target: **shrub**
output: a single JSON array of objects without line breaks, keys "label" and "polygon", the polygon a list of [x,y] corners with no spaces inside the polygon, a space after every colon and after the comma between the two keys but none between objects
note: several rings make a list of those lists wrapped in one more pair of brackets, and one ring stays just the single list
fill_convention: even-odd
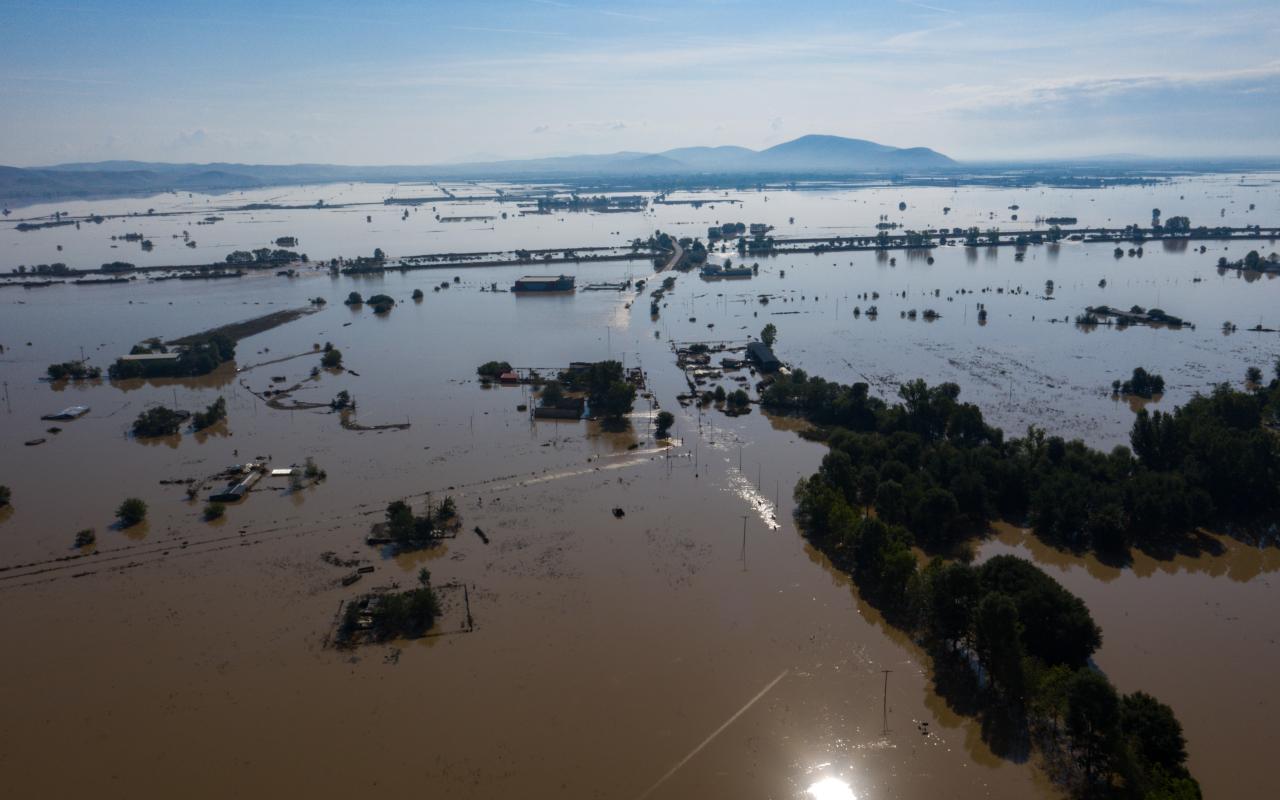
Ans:
[{"label": "shrub", "polygon": [[135,497],[125,498],[115,513],[123,527],[130,527],[141,522],[146,518],[147,506],[143,500]]},{"label": "shrub", "polygon": [[226,507],[223,503],[213,502],[206,505],[203,511],[203,518],[207,521],[213,521],[221,518],[225,515]]},{"label": "shrub", "polygon": [[665,411],[660,411],[656,418],[656,438],[666,438],[669,430],[676,420],[674,416],[671,412]]}]

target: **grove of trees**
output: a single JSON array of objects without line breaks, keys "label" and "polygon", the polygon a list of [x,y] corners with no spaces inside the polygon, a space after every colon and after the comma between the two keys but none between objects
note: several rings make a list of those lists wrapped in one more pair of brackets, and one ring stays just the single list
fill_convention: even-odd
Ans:
[{"label": "grove of trees", "polygon": [[887,623],[908,632],[932,656],[934,680],[943,694],[964,694],[983,723],[984,736],[997,751],[1037,746],[1054,774],[1075,797],[1200,798],[1199,786],[1187,769],[1182,729],[1170,708],[1144,692],[1122,695],[1090,662],[1103,637],[1084,603],[1030,561],[1003,554],[976,565],[935,555],[922,567],[915,551],[968,554],[964,543],[999,517],[1032,525],[1038,535],[1070,548],[1116,551],[1132,545],[1167,546],[1202,522],[1222,518],[1270,519],[1280,507],[1280,451],[1262,419],[1275,420],[1280,406],[1280,379],[1252,392],[1237,392],[1223,385],[1168,414],[1139,412],[1131,436],[1133,447],[1102,453],[1033,428],[1022,438],[1006,439],[1002,431],[986,424],[976,406],[960,402],[958,386],[917,381],[902,386],[895,405],[870,397],[865,383],[847,386],[810,378],[798,369],[764,391],[763,405],[800,414],[817,423],[830,448],[818,472],[796,485],[796,519],[805,536],[840,569],[850,574],[864,599],[882,611]]}]

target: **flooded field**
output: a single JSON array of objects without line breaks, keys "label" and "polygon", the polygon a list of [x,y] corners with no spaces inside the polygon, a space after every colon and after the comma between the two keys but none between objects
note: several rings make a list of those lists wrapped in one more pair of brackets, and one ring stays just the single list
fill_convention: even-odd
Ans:
[{"label": "flooded field", "polygon": [[[745,342],[773,322],[781,360],[834,381],[865,380],[888,398],[902,379],[950,380],[1010,433],[1033,424],[1104,447],[1125,443],[1134,408],[1111,397],[1110,384],[1139,365],[1166,377],[1160,409],[1277,359],[1280,336],[1247,327],[1280,328],[1275,277],[1217,271],[1215,262],[1244,256],[1245,244],[1204,241],[1115,258],[1114,244],[1070,242],[1026,249],[943,247],[930,251],[762,257],[752,279],[709,281],[682,273],[652,319],[646,289],[525,297],[500,290],[537,267],[516,266],[337,277],[320,268],[226,280],[0,290],[1,483],[13,489],[13,507],[0,511],[0,584],[9,657],[0,662],[0,778],[25,792],[225,796],[246,784],[326,797],[423,791],[457,797],[913,797],[1055,797],[1035,765],[1003,762],[929,689],[919,650],[888,627],[794,530],[789,487],[816,468],[824,449],[797,436],[791,421],[682,408],[672,342]],[[384,198],[437,195],[440,187],[354,184],[17,208],[0,229],[0,269],[58,261],[80,268],[118,259],[142,265],[203,264],[292,235],[311,258],[616,245],[660,231],[698,237],[719,221],[767,222],[777,237],[872,235],[882,215],[905,226],[1032,228],[1036,217],[1076,215],[1082,225],[1148,224],[1153,207],[1207,226],[1280,223],[1279,175],[1193,177],[1157,185],[1094,190],[892,188],[698,193],[703,205],[651,205],[645,213],[520,215],[517,203],[452,200],[407,209]],[[1276,551],[1229,543],[1223,555],[1118,568],[1068,558],[1007,531],[981,551],[1028,553],[1087,601],[1105,634],[1098,662],[1122,690],[1147,689],[1172,706],[1186,726],[1191,767],[1209,796],[1265,796],[1274,741],[1265,696],[1280,656],[1274,622]],[[523,387],[480,387],[474,368],[491,358],[547,370],[609,357],[645,368],[654,400],[638,399],[627,429],[529,420]],[[328,301],[318,312],[241,341],[232,365],[199,379],[48,384],[46,365],[82,357],[103,368],[146,337],[170,338],[304,305],[317,296]],[[475,629],[346,652],[326,646],[340,603],[372,584],[409,583],[424,565],[437,583],[466,584]],[[415,556],[388,557],[362,541],[391,499],[436,500],[455,497],[463,520],[459,537]],[[313,457],[328,479],[303,490],[273,477],[210,524],[182,485],[258,456],[284,467]],[[132,419],[153,403],[197,411],[224,396],[229,418],[202,433],[141,441],[128,434]],[[1159,307],[1195,323],[1194,329],[1079,327],[1070,320],[1095,305]],[[405,430],[348,431],[327,408],[272,410],[258,395],[303,381],[291,401],[322,404],[346,390],[358,401],[357,423]],[[577,285],[654,277],[648,261],[576,265]],[[15,223],[56,212],[143,215],[20,233]],[[116,504],[133,494],[150,504],[149,521],[124,531],[111,528]],[[657,407],[676,413],[675,447],[657,446],[650,419]],[[341,303],[351,290],[397,299],[387,316]],[[322,553],[376,568],[352,588]],[[341,349],[347,371],[314,370],[326,341]],[[75,421],[50,423],[39,417],[78,404],[92,409]],[[228,211],[252,203],[315,206],[342,208]],[[152,251],[109,237],[137,231],[156,242]],[[95,549],[72,548],[75,531],[97,528]],[[520,186],[446,186],[455,197]],[[904,314],[928,308],[941,315],[930,323]],[[441,223],[436,217],[493,216],[492,220]]]}]

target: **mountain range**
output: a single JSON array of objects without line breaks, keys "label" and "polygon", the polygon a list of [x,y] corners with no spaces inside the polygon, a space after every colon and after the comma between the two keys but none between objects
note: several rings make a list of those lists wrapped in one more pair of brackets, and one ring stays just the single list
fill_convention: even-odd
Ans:
[{"label": "mountain range", "polygon": [[807,135],[760,151],[734,146],[676,148],[656,153],[632,152],[439,165],[352,166],[320,164],[262,165],[228,163],[186,164],[132,161],[111,161],[64,164],[47,167],[24,168],[0,166],[0,198],[7,202],[31,202],[79,197],[100,197],[176,190],[214,192],[288,184],[351,181],[391,182],[409,180],[447,179],[640,177],[687,176],[698,174],[800,176],[938,172],[957,167],[956,161],[925,147],[899,148],[864,140],[822,135]]}]

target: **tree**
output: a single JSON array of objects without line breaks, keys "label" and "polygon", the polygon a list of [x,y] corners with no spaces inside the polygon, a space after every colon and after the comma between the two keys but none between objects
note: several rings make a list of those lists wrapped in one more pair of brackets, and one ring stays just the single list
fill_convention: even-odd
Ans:
[{"label": "tree", "polygon": [[322,357],[321,365],[326,368],[337,368],[341,367],[343,357],[341,351],[336,348],[334,348],[324,353]]},{"label": "tree", "polygon": [[769,323],[762,329],[760,337],[762,343],[768,347],[772,347],[777,338],[777,330],[774,324]]},{"label": "tree", "polygon": [[1088,778],[1099,783],[1110,771],[1116,749],[1120,718],[1120,701],[1114,688],[1104,675],[1089,669],[1078,669],[1066,687],[1066,729]]},{"label": "tree", "polygon": [[408,504],[400,500],[390,502],[385,513],[387,534],[399,543],[405,543],[415,537],[415,518]]},{"label": "tree", "polygon": [[375,248],[373,252],[373,258],[380,261],[385,259],[385,255],[384,251],[380,248]]},{"label": "tree", "polygon": [[955,520],[959,513],[959,507],[955,496],[948,490],[938,487],[933,487],[926,492],[915,513],[912,527],[919,537],[939,545],[948,541]]},{"label": "tree", "polygon": [[226,402],[224,397],[219,396],[217,400],[212,404],[203,412],[196,412],[192,417],[192,426],[195,431],[200,431],[212,426],[226,417]]},{"label": "tree", "polygon": [[169,436],[178,433],[180,426],[189,416],[186,412],[178,411],[161,406],[156,406],[140,413],[133,423],[132,430],[136,437],[154,437]]},{"label": "tree", "polygon": [[675,423],[675,418],[672,413],[664,410],[658,413],[655,421],[656,425],[655,438],[666,438],[670,428]]},{"label": "tree", "polygon": [[1061,663],[1076,666],[1082,666],[1101,644],[1101,632],[1083,602],[1042,570],[1028,561],[1007,554],[990,558],[978,570],[984,592],[1000,591],[1013,599],[1018,609],[1023,629],[1022,636],[1023,644],[1028,653],[1052,665]]},{"label": "tree", "polygon": [[416,288],[412,294],[412,300],[419,301],[423,300],[424,296],[422,289]]},{"label": "tree", "polygon": [[1120,727],[1130,742],[1136,756],[1147,765],[1153,765],[1172,773],[1180,772],[1187,756],[1182,728],[1171,708],[1145,693],[1140,691],[1123,697],[1120,707]]},{"label": "tree", "polygon": [[964,644],[968,642],[973,628],[973,616],[979,600],[980,589],[976,572],[971,566],[961,563],[944,564],[941,559],[934,559],[925,571],[926,595],[923,611],[925,625],[934,639],[948,646],[958,643]]},{"label": "tree", "polygon": [[611,383],[604,392],[591,398],[592,410],[611,420],[620,419],[632,410],[636,393],[635,387],[624,381],[618,380]]},{"label": "tree", "polygon": [[0,485],[0,508],[10,505],[11,501],[11,488],[5,485]]},{"label": "tree", "polygon": [[1263,374],[1261,369],[1255,366],[1250,366],[1246,371],[1246,382],[1251,385],[1256,386],[1260,386],[1263,378]]},{"label": "tree", "polygon": [[539,396],[542,407],[554,408],[564,399],[564,393],[562,385],[557,381],[549,381],[543,385]]},{"label": "tree", "polygon": [[343,302],[347,305],[358,305],[363,304],[363,297],[359,292],[353,291],[349,293],[348,298]]},{"label": "tree", "polygon": [[116,511],[116,515],[123,527],[131,527],[143,521],[147,513],[147,504],[142,500],[135,497],[125,498]]},{"label": "tree", "polygon": [[503,373],[512,370],[512,366],[507,361],[490,361],[483,364],[477,368],[477,373],[481,378],[496,379]]},{"label": "tree", "polygon": [[1022,662],[1024,654],[1021,639],[1022,627],[1017,606],[1012,598],[1000,592],[991,592],[982,598],[978,605],[974,621],[976,649],[979,660],[999,692],[1009,700],[1020,700],[1024,689]]}]

